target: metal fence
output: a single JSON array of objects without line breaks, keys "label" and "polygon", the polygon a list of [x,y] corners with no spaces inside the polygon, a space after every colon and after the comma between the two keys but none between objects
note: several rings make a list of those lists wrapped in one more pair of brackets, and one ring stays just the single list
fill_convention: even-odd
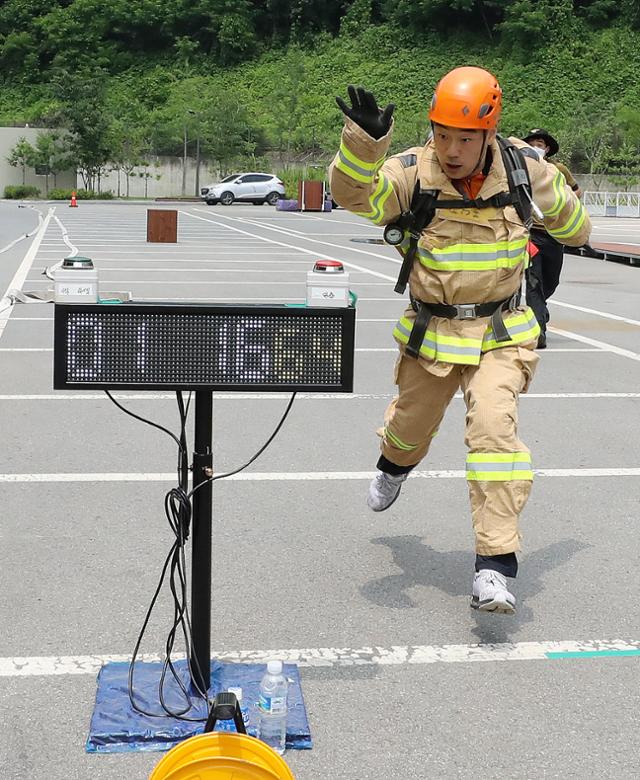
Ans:
[{"label": "metal fence", "polygon": [[640,193],[636,192],[602,192],[588,191],[583,194],[583,202],[590,215],[595,216],[620,217],[625,217],[640,218]]}]

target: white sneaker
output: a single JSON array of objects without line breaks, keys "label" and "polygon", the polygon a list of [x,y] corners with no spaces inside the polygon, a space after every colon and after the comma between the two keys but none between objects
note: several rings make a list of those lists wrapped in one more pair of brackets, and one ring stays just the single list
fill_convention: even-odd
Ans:
[{"label": "white sneaker", "polygon": [[394,502],[397,498],[400,492],[402,483],[406,480],[408,474],[402,474],[397,476],[391,475],[380,470],[370,483],[367,502],[370,509],[376,512],[382,511],[388,509]]},{"label": "white sneaker", "polygon": [[475,574],[473,582],[471,607],[483,611],[511,614],[515,612],[516,599],[508,590],[505,576],[496,571],[488,569],[483,569]]}]

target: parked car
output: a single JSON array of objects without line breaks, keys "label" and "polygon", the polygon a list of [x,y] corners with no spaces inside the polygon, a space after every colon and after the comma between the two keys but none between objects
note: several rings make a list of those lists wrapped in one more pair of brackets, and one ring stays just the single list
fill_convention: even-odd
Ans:
[{"label": "parked car", "polygon": [[283,182],[275,176],[270,174],[254,172],[229,175],[220,182],[201,188],[201,198],[209,205],[214,205],[218,203],[225,205],[231,205],[234,201],[251,202],[255,204],[264,204],[275,205],[279,199],[285,197],[285,190]]}]

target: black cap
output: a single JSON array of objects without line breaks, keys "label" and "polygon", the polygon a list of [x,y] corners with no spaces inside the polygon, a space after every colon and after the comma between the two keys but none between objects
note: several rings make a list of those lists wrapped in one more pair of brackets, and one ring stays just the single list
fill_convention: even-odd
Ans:
[{"label": "black cap", "polygon": [[529,143],[533,140],[541,138],[550,149],[548,156],[550,157],[556,154],[559,150],[559,145],[557,141],[547,130],[540,128],[533,128],[523,140],[527,143]]}]

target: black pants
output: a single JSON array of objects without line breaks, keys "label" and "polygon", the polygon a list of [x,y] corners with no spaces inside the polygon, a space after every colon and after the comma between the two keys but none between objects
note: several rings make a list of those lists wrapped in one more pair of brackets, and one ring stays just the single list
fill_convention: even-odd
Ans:
[{"label": "black pants", "polygon": [[563,263],[563,246],[545,232],[532,230],[531,235],[531,241],[539,250],[535,257],[531,259],[530,264],[526,272],[526,292],[527,302],[533,311],[543,333],[546,333],[546,324],[550,318],[546,302],[553,294],[558,286]]}]

